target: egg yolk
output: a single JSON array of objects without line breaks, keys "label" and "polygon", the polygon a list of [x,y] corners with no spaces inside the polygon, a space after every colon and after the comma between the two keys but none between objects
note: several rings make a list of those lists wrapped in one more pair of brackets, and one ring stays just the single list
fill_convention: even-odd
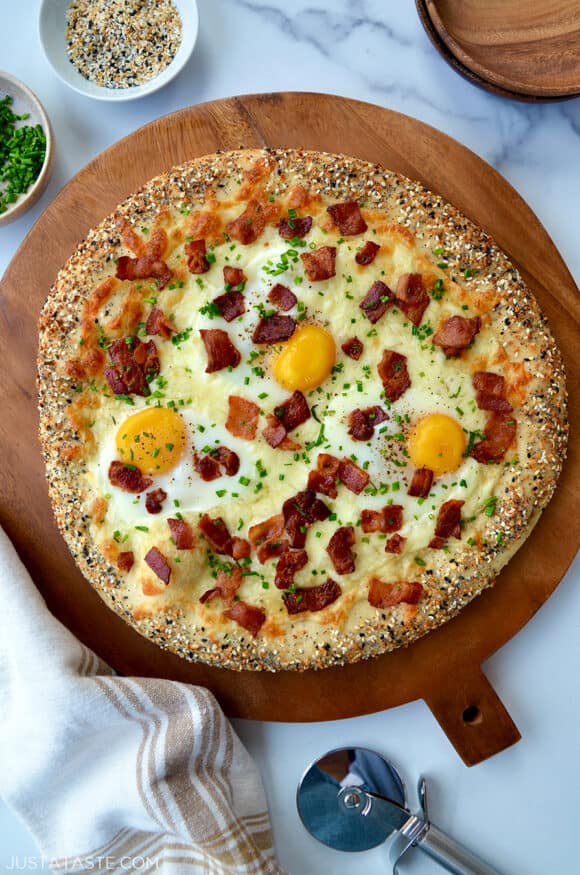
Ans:
[{"label": "egg yolk", "polygon": [[143,473],[151,475],[164,473],[172,469],[177,463],[182,455],[186,445],[186,429],[185,422],[179,414],[169,409],[152,407],[142,410],[127,418],[118,431],[116,437],[116,446],[122,462],[136,465]]},{"label": "egg yolk", "polygon": [[315,325],[304,325],[295,331],[273,363],[272,370],[274,377],[278,383],[286,389],[306,391],[317,387],[329,376],[336,359],[336,348],[332,336],[322,327]]},{"label": "egg yolk", "polygon": [[443,414],[429,414],[418,421],[414,426],[410,434],[408,442],[408,453],[415,468],[426,467],[432,470],[437,477],[456,470],[462,461],[466,446],[465,435],[461,426],[455,419]]}]

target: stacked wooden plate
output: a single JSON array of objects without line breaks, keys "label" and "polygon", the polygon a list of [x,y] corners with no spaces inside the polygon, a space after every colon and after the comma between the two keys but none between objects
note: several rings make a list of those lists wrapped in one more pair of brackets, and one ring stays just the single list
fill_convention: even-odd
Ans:
[{"label": "stacked wooden plate", "polygon": [[533,102],[548,102],[580,96],[580,0],[488,0],[484,3],[479,0],[416,0],[416,5],[423,25],[432,43],[445,60],[459,73],[473,83],[494,93],[517,100]]}]

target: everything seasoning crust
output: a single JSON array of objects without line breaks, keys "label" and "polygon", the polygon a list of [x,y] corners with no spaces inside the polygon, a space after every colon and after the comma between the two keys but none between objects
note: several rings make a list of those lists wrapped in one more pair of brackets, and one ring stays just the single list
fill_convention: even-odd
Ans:
[{"label": "everything seasoning crust", "polygon": [[143,635],[184,658],[239,670],[308,669],[353,662],[406,645],[446,621],[488,586],[527,537],[553,493],[565,454],[567,434],[565,376],[561,357],[544,318],[515,268],[479,228],[417,183],[356,159],[307,151],[247,150],[198,158],[151,181],[90,233],[56,278],[40,318],[39,375],[40,433],[56,521],[81,570],[108,605]]}]

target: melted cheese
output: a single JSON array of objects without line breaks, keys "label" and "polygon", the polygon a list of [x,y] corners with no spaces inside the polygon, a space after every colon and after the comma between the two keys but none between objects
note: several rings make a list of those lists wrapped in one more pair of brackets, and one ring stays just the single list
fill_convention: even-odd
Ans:
[{"label": "melted cheese", "polygon": [[[345,605],[367,598],[361,582],[374,574],[384,580],[413,579],[417,574],[416,557],[425,555],[440,504],[452,498],[465,502],[461,514],[466,521],[480,513],[500,475],[499,466],[482,466],[471,458],[461,458],[457,469],[436,479],[428,499],[417,499],[405,494],[412,472],[406,449],[409,434],[417,420],[434,413],[455,419],[467,435],[483,429],[487,415],[476,407],[469,356],[449,360],[430,340],[440,322],[455,314],[471,316],[463,290],[449,281],[414,241],[408,229],[374,222],[364,235],[341,239],[321,212],[303,246],[282,241],[275,227],[268,226],[254,245],[246,246],[230,241],[216,247],[210,271],[197,277],[186,272],[180,234],[174,234],[169,264],[180,283],[159,293],[151,282],[141,281],[142,297],[152,299],[172,319],[179,333],[174,342],[155,337],[161,364],[160,378],[153,382],[151,398],[132,397],[132,404],[104,395],[91,428],[94,447],[88,462],[87,487],[92,494],[107,496],[106,518],[94,535],[98,542],[113,538],[121,550],[133,549],[136,561],[127,585],[169,604],[179,602],[200,616],[217,618],[223,609],[222,600],[201,607],[198,596],[213,585],[212,570],[206,563],[206,542],[197,534],[197,550],[177,552],[173,545],[165,518],[180,513],[195,528],[201,513],[223,518],[233,536],[247,537],[248,528],[280,512],[284,501],[303,489],[320,452],[353,459],[371,475],[370,489],[358,497],[341,485],[335,500],[320,496],[332,511],[332,519],[313,525],[307,536],[308,564],[295,578],[296,586],[318,584],[330,576],[339,580],[346,600],[338,613],[335,606],[311,617],[316,623],[349,622]],[[283,345],[255,346],[250,338],[275,282],[289,286],[299,298],[299,307],[291,312],[300,323],[333,339],[338,354],[333,368],[326,357],[320,385],[305,390],[312,417],[290,434],[303,448],[296,453],[271,448],[260,434],[267,414],[290,395],[275,374]],[[111,487],[107,474],[111,461],[119,457],[115,437],[129,417],[154,405],[176,408],[185,424],[185,451],[171,471],[152,472],[154,483],[169,495],[160,515],[146,513],[145,498]],[[443,280],[446,292],[440,300],[432,298],[418,330],[394,307],[373,326],[358,306],[374,280],[380,279],[394,289],[401,273],[424,271],[428,263],[431,277]],[[238,593],[241,598],[265,608],[272,630],[289,621],[274,582],[276,559],[261,567],[255,557]],[[405,513],[400,534],[408,540],[401,556],[384,553],[385,535],[364,535],[360,528],[361,509],[380,509],[387,503],[402,504]],[[223,267],[240,267],[246,275],[244,315],[228,324],[212,314],[211,301],[224,292]],[[392,406],[385,402],[377,367],[385,348],[405,354],[412,386]],[[224,445],[238,453],[242,467],[235,476],[204,483],[193,469],[192,454]],[[226,330],[243,358],[238,368],[205,374],[207,356],[199,333],[201,328]],[[257,440],[239,440],[225,430],[229,395],[239,395],[258,404],[261,411]],[[325,548],[338,525],[356,526],[356,572],[339,577],[334,571]],[[308,282],[299,254],[324,245],[337,246],[336,276],[324,282]],[[380,404],[390,415],[369,442],[357,442],[348,433],[348,416],[354,409]],[[172,585],[166,590],[142,561],[150,546],[157,545],[172,565]],[[373,264],[364,268],[355,263],[356,252],[368,238],[382,245]],[[476,355],[491,360],[499,348],[492,334],[482,330],[475,344]],[[356,362],[340,352],[341,343],[355,335],[365,344],[362,357]],[[239,214],[239,205],[225,208],[223,222]],[[308,619],[299,616],[292,621],[299,625]]]}]

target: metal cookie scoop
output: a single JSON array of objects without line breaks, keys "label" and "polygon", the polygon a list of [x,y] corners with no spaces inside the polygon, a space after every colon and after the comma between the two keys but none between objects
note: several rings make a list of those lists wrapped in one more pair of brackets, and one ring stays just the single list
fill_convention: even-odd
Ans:
[{"label": "metal cookie scoop", "polygon": [[381,844],[391,835],[396,834],[396,858],[393,865],[393,874],[397,875],[399,860],[412,847],[418,848],[455,875],[499,875],[498,871],[487,864],[431,823],[428,818],[425,781],[421,777],[419,785],[420,814],[414,815],[406,808],[404,784],[396,768],[389,762],[374,752],[364,748],[346,748],[330,751],[308,768],[298,786],[297,795],[298,812],[305,827],[317,840],[334,849],[346,851],[364,851]]}]

